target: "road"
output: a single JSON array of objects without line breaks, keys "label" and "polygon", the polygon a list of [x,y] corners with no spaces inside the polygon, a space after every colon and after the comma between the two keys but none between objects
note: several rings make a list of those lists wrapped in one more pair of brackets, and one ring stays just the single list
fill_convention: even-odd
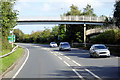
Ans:
[{"label": "road", "polygon": [[[79,49],[75,48],[72,48],[72,51],[59,51],[58,48],[50,48],[49,45],[37,44],[31,44],[19,43],[17,44],[23,47],[28,49],[28,52],[27,50],[25,55],[29,58],[28,59],[24,58],[22,63],[21,61],[19,64],[20,67],[16,68],[16,71],[12,71],[15,73],[9,74],[5,77],[12,76],[12,78],[55,78],[53,79],[62,78],[73,78],[86,80],[97,79],[114,79],[116,80],[120,78],[119,75],[120,74],[118,68],[118,61],[119,57],[113,56],[112,56],[109,58],[90,58],[89,56],[89,52],[86,50]],[[23,62],[25,62],[24,64],[23,66]],[[26,59],[26,63],[25,61]]]}]

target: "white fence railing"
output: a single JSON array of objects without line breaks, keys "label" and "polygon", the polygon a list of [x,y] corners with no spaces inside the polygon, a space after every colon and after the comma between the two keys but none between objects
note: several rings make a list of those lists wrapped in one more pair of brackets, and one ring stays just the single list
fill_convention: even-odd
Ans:
[{"label": "white fence railing", "polygon": [[100,22],[104,22],[105,21],[105,17],[101,17],[91,16],[61,16],[61,20],[65,21],[63,20],[74,21],[91,21]]},{"label": "white fence railing", "polygon": [[119,28],[116,27],[112,28],[114,27],[110,28],[112,27],[107,27],[105,28],[96,28],[90,29],[86,31],[86,35],[89,35],[95,33],[101,33],[107,31],[105,30],[117,29]]},{"label": "white fence railing", "polygon": [[0,56],[0,58],[6,57],[7,56],[11,54],[15,51],[16,51],[16,50],[18,47],[18,45],[14,47],[11,52],[8,53],[4,55]]}]

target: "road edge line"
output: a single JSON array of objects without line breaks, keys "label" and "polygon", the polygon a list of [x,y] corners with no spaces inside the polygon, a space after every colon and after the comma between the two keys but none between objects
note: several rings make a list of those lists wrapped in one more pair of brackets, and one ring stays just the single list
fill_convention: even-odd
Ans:
[{"label": "road edge line", "polygon": [[23,64],[22,65],[15,74],[12,78],[15,79],[13,78],[17,78],[16,77],[22,69],[27,61],[29,57],[29,49],[28,48],[24,48],[28,51],[28,54]]}]

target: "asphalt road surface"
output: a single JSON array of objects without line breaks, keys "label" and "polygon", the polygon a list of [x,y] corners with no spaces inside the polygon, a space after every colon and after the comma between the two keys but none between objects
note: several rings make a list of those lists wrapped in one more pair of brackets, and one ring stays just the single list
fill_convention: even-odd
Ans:
[{"label": "asphalt road surface", "polygon": [[57,79],[61,78],[66,79],[68,78],[88,80],[95,79],[95,80],[97,79],[102,80],[106,79],[111,80],[109,79],[118,80],[120,77],[119,66],[118,61],[119,63],[119,57],[113,56],[112,56],[109,58],[101,57],[103,58],[90,58],[89,55],[89,51],[85,50],[78,49],[73,47],[71,51],[59,51],[58,47],[56,48],[50,48],[49,45],[37,44],[32,44],[18,43],[18,44],[26,49],[26,52],[24,58],[21,60],[20,61],[18,65],[20,65],[14,70],[13,68],[13,73],[6,74],[5,78],[9,77],[16,78],[48,78],[48,79],[52,78]]}]

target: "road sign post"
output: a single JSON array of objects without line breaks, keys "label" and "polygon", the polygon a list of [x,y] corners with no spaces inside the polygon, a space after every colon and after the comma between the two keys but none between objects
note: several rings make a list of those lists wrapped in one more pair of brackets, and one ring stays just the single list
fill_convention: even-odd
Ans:
[{"label": "road sign post", "polygon": [[13,44],[15,41],[15,36],[12,32],[12,35],[9,35],[8,40],[9,38],[9,43],[11,43],[13,48]]}]

